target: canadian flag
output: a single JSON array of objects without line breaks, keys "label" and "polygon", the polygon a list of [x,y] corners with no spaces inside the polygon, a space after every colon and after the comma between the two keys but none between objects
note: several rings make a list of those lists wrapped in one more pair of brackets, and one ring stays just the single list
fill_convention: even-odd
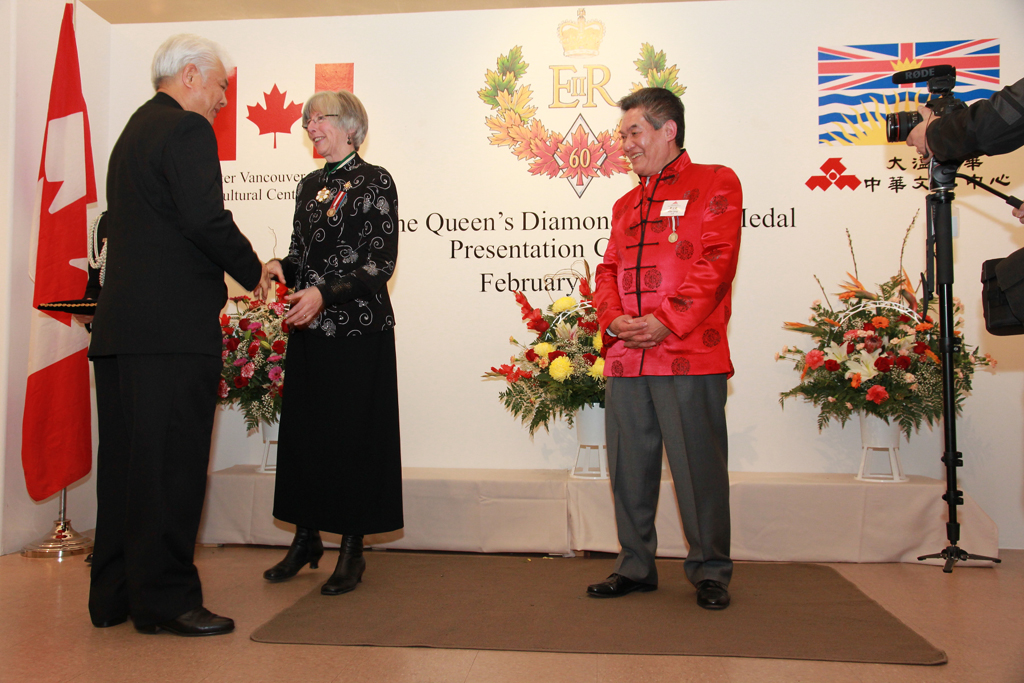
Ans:
[{"label": "canadian flag", "polygon": [[[52,81],[33,220],[30,276],[34,282],[33,306],[48,302],[81,298],[87,284],[87,204],[97,201],[88,116],[82,89],[73,21],[73,5],[65,5]],[[35,500],[43,500],[89,473],[92,460],[90,392],[87,352],[89,334],[66,313],[34,311],[32,315],[28,375],[23,423],[22,459],[28,493]]]}]

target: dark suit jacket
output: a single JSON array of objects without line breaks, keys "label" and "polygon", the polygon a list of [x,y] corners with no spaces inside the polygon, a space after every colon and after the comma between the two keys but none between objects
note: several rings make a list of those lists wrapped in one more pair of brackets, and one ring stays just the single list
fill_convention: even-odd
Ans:
[{"label": "dark suit jacket", "polygon": [[259,284],[261,262],[223,204],[222,181],[214,129],[202,115],[186,111],[170,96],[159,92],[133,114],[112,150],[107,177],[107,261],[104,287],[100,295],[93,327],[89,357],[129,354],[194,353],[219,356],[223,345],[218,317],[227,299],[225,271],[248,290]]}]

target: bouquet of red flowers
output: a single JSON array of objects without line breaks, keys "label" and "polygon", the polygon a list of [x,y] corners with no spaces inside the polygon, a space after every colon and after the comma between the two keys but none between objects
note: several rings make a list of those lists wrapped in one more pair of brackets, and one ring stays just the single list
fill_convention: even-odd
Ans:
[{"label": "bouquet of red flowers", "polygon": [[281,299],[289,291],[285,285],[278,283],[276,289],[277,301],[269,302],[242,296],[230,298],[236,309],[233,315],[223,314],[220,319],[223,335],[222,370],[218,393],[222,405],[238,404],[244,415],[247,427],[253,431],[261,422],[276,423],[280,414],[285,371],[283,365],[287,347],[288,324],[283,319],[288,306]]},{"label": "bouquet of red flowers", "polygon": [[511,337],[509,342],[520,350],[505,364],[492,368],[483,377],[506,379],[506,390],[498,396],[512,414],[527,424],[531,435],[542,425],[546,430],[552,418],[564,416],[571,427],[575,411],[586,405],[603,405],[605,382],[603,374],[604,360],[600,355],[602,342],[592,298],[588,266],[585,275],[578,274],[580,301],[570,296],[561,297],[548,306],[546,313],[533,307],[522,292],[513,292],[527,327],[538,335],[531,344],[523,345]]}]

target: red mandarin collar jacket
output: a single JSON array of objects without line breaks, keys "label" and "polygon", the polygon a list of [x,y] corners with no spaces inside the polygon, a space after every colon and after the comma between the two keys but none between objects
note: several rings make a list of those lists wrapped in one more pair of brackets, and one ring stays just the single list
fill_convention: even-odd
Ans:
[{"label": "red mandarin collar jacket", "polygon": [[[612,231],[602,263],[597,269],[595,298],[601,331],[606,331],[613,320],[622,315],[638,317],[653,313],[672,333],[652,349],[628,349],[620,340],[605,334],[605,375],[611,377],[678,375],[734,374],[726,334],[731,312],[731,285],[736,269],[741,233],[742,189],[734,171],[724,166],[693,164],[685,150],[657,175],[639,179],[641,183],[614,203]],[[665,201],[686,199],[684,215],[674,217],[661,215]],[[677,239],[670,242],[674,223]]]}]

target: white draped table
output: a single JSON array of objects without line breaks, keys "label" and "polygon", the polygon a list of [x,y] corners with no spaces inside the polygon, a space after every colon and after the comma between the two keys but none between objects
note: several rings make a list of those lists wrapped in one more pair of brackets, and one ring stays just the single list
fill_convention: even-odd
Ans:
[{"label": "white draped table", "polygon": [[[858,481],[850,474],[755,473],[731,472],[732,554],[738,560],[825,562],[916,562],[917,556],[942,550],[946,546],[944,481],[913,475],[907,483],[897,485]],[[404,468],[403,481],[406,528],[399,532],[366,538],[376,547],[481,552],[521,552],[562,554],[583,550],[618,552],[609,480],[573,479],[563,470],[509,470]],[[257,473],[255,465],[239,465],[211,473],[199,542],[213,543],[288,545],[294,528],[272,519],[274,475]],[[998,556],[998,531],[994,523],[967,494],[960,510],[961,546],[974,554]],[[687,554],[669,472],[664,470],[657,521],[660,556],[681,557]]]}]

